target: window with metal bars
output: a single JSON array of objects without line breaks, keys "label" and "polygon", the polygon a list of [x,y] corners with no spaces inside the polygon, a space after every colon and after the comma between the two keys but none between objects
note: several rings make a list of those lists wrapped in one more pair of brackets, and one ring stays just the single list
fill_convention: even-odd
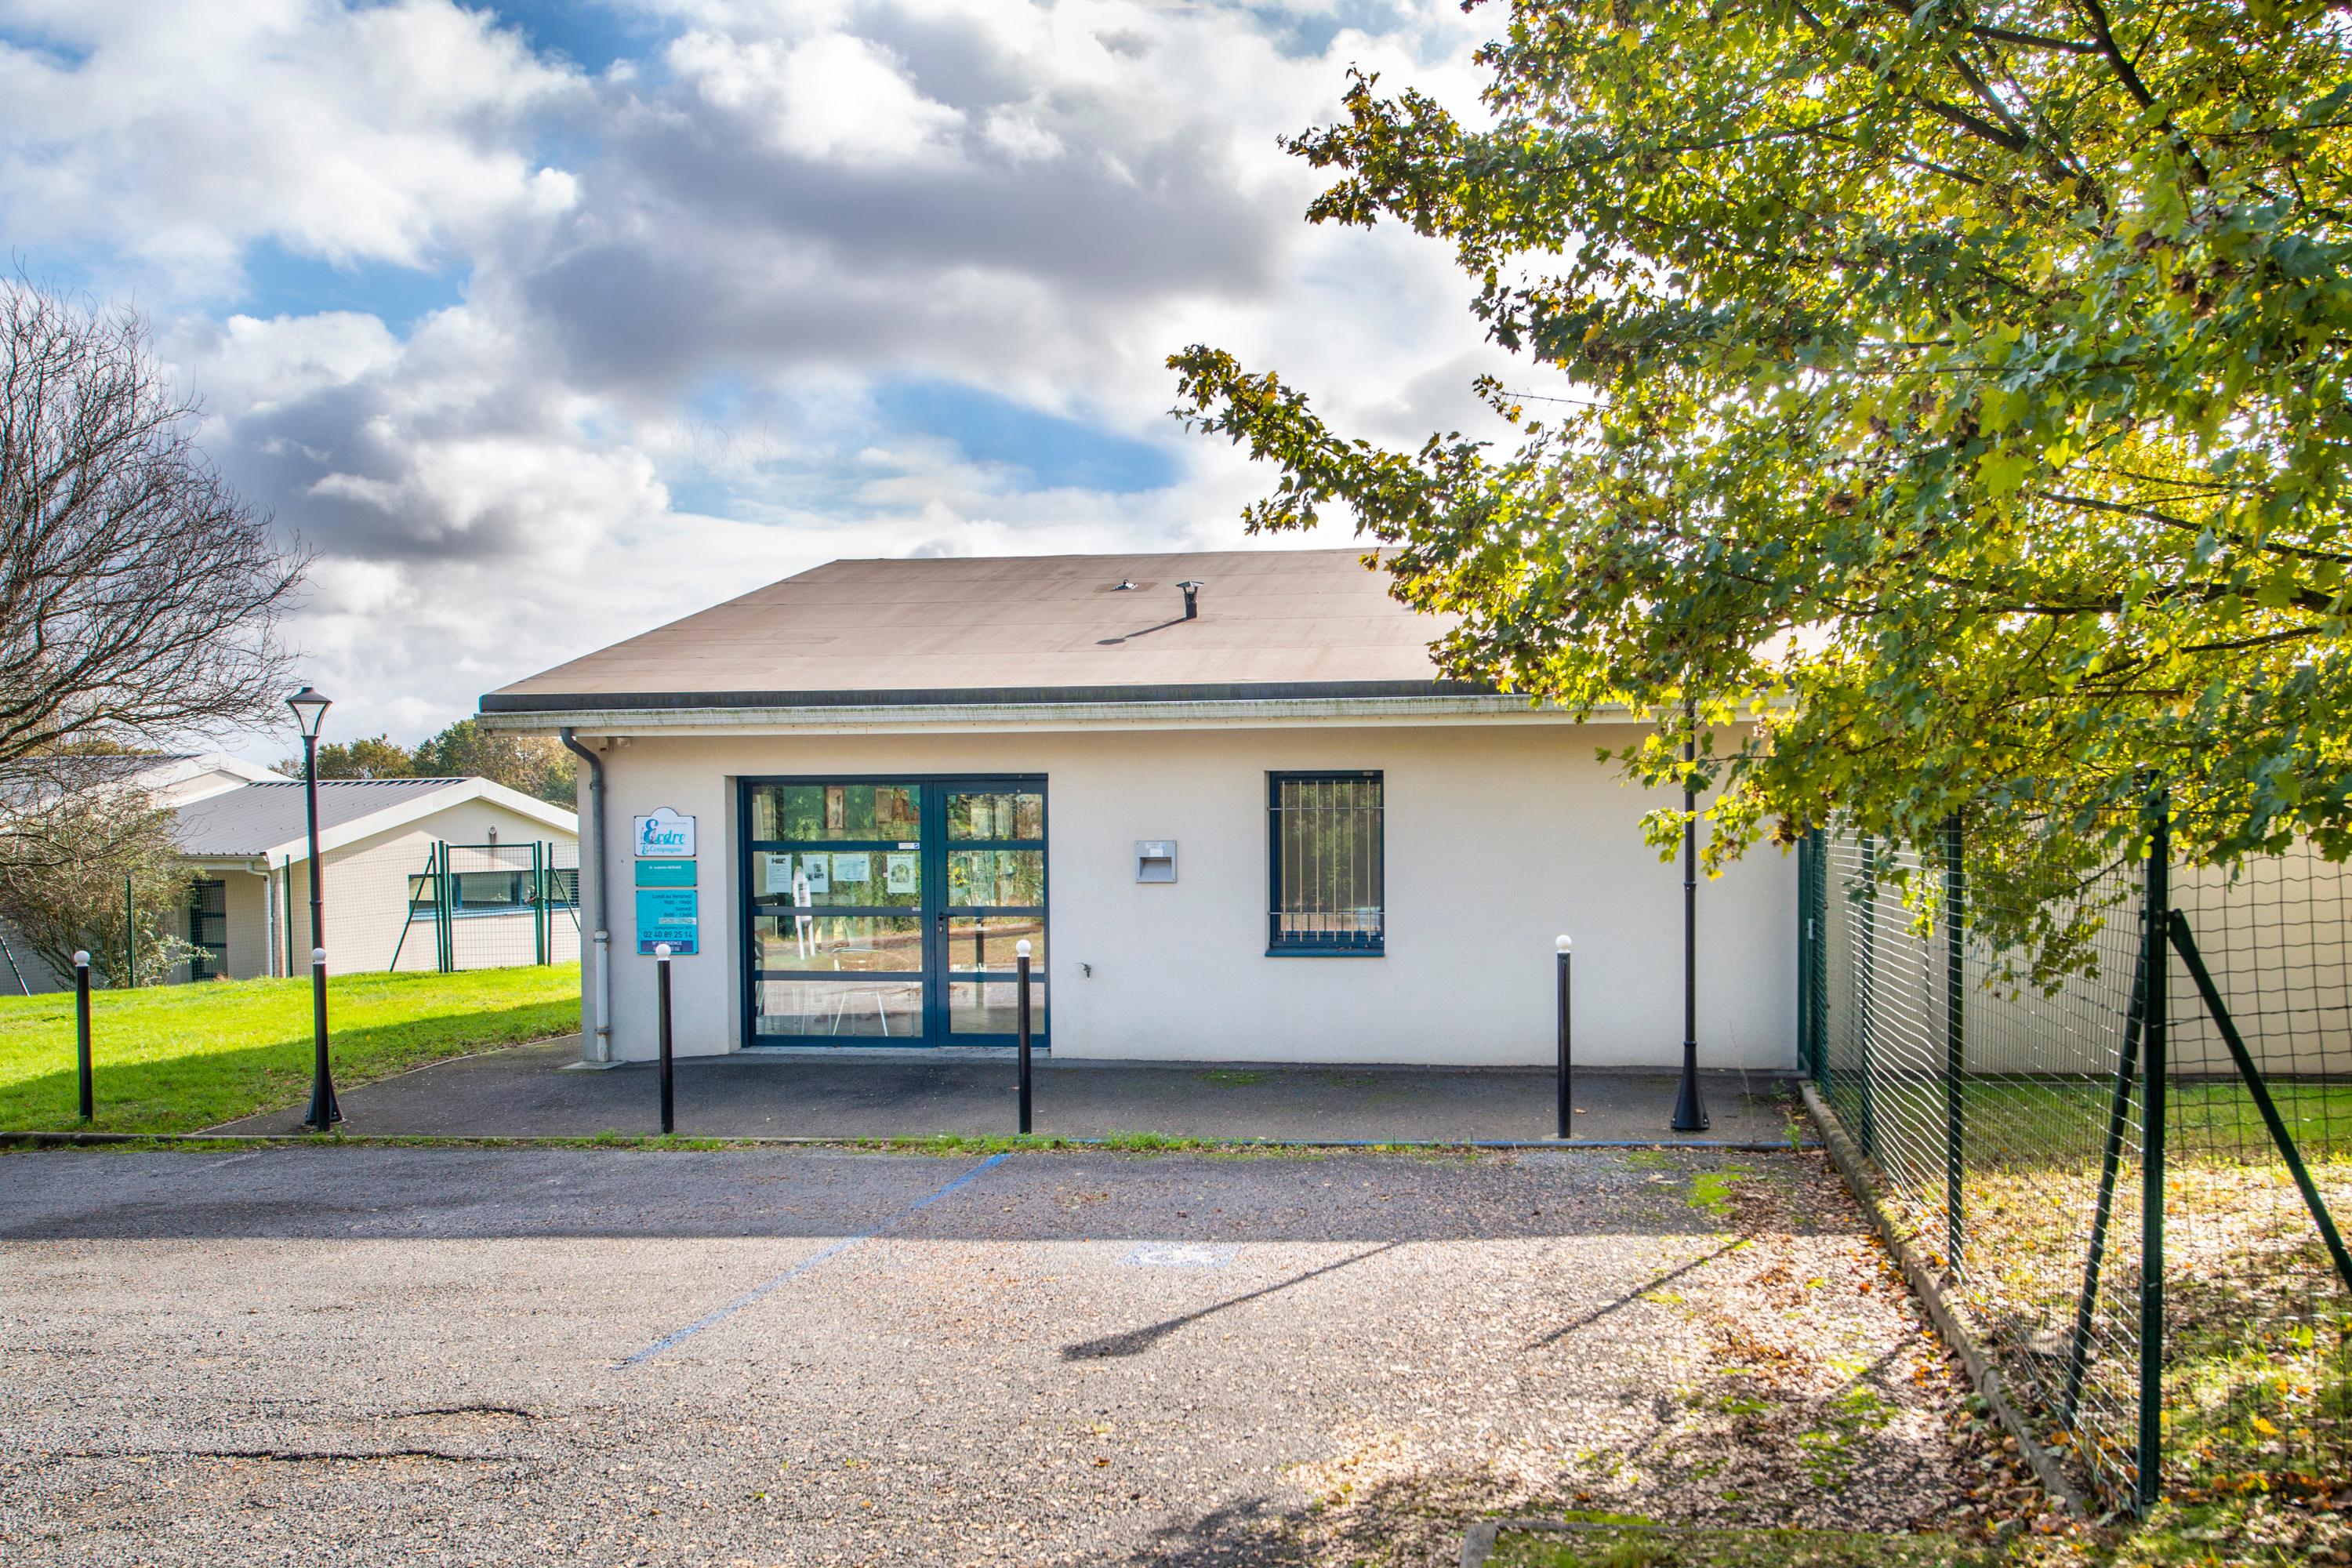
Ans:
[{"label": "window with metal bars", "polygon": [[1384,893],[1382,775],[1376,771],[1269,773],[1269,954],[1381,954],[1384,948]]}]

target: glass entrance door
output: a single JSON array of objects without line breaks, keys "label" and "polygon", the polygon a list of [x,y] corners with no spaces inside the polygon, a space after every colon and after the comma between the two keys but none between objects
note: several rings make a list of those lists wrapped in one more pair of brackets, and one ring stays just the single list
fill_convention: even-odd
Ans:
[{"label": "glass entrance door", "polygon": [[1033,942],[1033,1044],[1045,1046],[1045,781],[1024,778],[894,778],[748,781],[742,786],[746,1041],[751,1045],[1010,1045],[1014,1039],[1014,943],[1025,937]]},{"label": "glass entrance door", "polygon": [[1016,944],[1024,938],[1032,942],[1032,1045],[1044,1038],[1045,931],[1044,790],[1040,781],[978,782],[942,786],[945,847],[944,902],[933,920],[945,937],[938,1032],[951,1044],[1013,1044],[1016,1031]]}]

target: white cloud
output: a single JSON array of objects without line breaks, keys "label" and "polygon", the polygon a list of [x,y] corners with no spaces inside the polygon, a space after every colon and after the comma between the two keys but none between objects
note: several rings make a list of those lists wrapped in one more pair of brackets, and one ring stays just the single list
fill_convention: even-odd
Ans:
[{"label": "white cloud", "polygon": [[[1486,19],[1433,0],[1382,31],[1339,31],[1318,53],[1251,10],[1093,0],[683,0],[644,7],[669,21],[646,68],[587,74],[534,57],[520,34],[445,1],[51,5],[0,0],[0,23],[35,44],[0,48],[0,234],[38,272],[46,257],[88,258],[105,286],[130,282],[163,321],[163,349],[210,404],[205,439],[230,476],[321,554],[295,635],[351,725],[414,736],[467,712],[479,691],[777,576],[841,555],[1232,546],[1237,512],[1268,480],[1231,448],[1176,430],[1167,353],[1199,340],[1281,370],[1349,425],[1401,439],[1476,418],[1469,379],[1508,361],[1482,345],[1444,247],[1394,230],[1309,229],[1299,218],[1320,177],[1276,146],[1276,136],[1336,116],[1349,62],[1475,106],[1468,49]],[[947,437],[891,424],[877,387],[957,382],[1175,455],[1176,484],[1132,494],[1058,487]],[[233,297],[257,239],[328,260],[435,266],[466,281],[407,326],[364,309],[293,310]]]},{"label": "white cloud", "polygon": [[519,37],[445,0],[404,0],[357,8],[292,3],[242,5],[162,0],[95,6],[0,4],[0,22],[54,42],[56,50],[0,43],[0,197],[16,247],[105,247],[120,262],[114,270],[179,290],[233,288],[243,246],[263,237],[318,257],[415,264],[465,246],[514,208],[545,201],[521,133],[525,121],[582,91],[576,75],[536,59]]},{"label": "white cloud", "polygon": [[760,126],[775,146],[793,155],[817,161],[863,164],[902,163],[947,153],[949,139],[963,123],[960,112],[920,94],[888,53],[866,38],[829,32],[785,47],[772,40],[740,41],[697,31],[671,45],[668,61],[710,103],[742,113]]}]

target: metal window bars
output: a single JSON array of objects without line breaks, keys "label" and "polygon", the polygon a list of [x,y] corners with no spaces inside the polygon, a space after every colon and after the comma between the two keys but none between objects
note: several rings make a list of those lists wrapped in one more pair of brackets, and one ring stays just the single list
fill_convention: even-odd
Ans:
[{"label": "metal window bars", "polygon": [[1269,950],[1276,952],[1374,952],[1383,951],[1385,923],[1382,778],[1378,773],[1284,773],[1269,776]]}]

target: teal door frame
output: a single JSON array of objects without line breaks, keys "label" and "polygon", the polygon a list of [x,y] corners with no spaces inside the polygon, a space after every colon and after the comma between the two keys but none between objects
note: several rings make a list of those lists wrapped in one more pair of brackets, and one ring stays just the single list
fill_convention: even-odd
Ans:
[{"label": "teal door frame", "polygon": [[[741,1037],[748,1049],[820,1042],[844,1048],[915,1047],[1013,1047],[1017,1040],[1010,1029],[999,1035],[952,1031],[951,985],[1014,983],[1013,969],[955,971],[950,948],[953,920],[965,914],[1034,916],[1044,937],[1050,922],[1050,797],[1045,774],[961,774],[840,773],[750,777],[738,780],[738,934],[743,977],[740,1004]],[[752,878],[755,850],[802,852],[836,843],[847,852],[887,853],[896,850],[900,841],[760,839],[752,837],[752,793],[761,788],[798,785],[918,786],[918,837],[922,899],[919,909],[893,908],[891,915],[916,914],[919,920],[922,959],[919,970],[880,972],[916,977],[922,991],[920,1037],[761,1036],[756,1029],[755,989],[764,978],[819,980],[849,977],[831,971],[762,972],[755,922],[764,908]],[[954,905],[950,901],[950,855],[953,851],[1013,848],[1037,849],[1043,860],[1039,905]],[[950,794],[1035,793],[1041,803],[1040,837],[1035,839],[948,839],[948,801]],[[1037,1009],[1032,1049],[1050,1049],[1050,1005]],[[1043,994],[1045,970],[1041,961],[1033,973],[1033,985]],[[791,908],[769,902],[764,909]],[[820,919],[827,907],[814,906]]]}]

